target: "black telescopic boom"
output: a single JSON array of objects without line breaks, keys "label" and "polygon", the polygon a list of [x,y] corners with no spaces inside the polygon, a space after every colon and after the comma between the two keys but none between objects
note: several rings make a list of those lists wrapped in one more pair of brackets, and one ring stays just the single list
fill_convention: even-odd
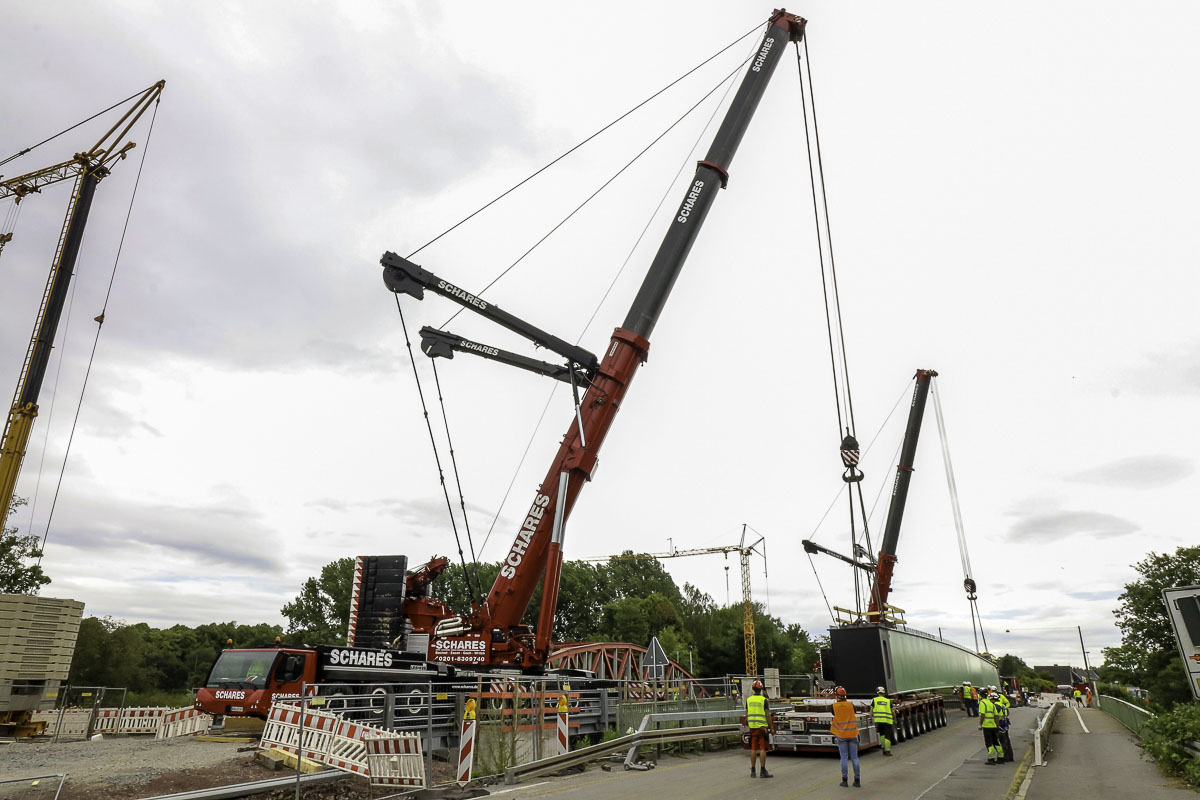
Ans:
[{"label": "black telescopic boom", "polygon": [[880,551],[883,554],[891,555],[895,554],[915,458],[915,454],[931,380],[937,374],[934,370],[917,369],[914,390],[908,419]]},{"label": "black telescopic boom", "polygon": [[716,190],[726,185],[732,159],[787,43],[801,40],[806,20],[779,10],[772,17],[760,48],[752,58],[749,69],[704,160],[699,162],[691,185],[627,315],[623,328],[648,339],[715,197]]},{"label": "black telescopic boom", "polygon": [[18,396],[16,406],[22,408],[31,403],[36,405],[52,351],[57,329],[67,297],[95,191],[100,179],[108,172],[101,167],[88,169],[80,178],[79,195],[64,237],[60,260],[47,297],[46,306],[38,329],[35,333],[27,374]]}]

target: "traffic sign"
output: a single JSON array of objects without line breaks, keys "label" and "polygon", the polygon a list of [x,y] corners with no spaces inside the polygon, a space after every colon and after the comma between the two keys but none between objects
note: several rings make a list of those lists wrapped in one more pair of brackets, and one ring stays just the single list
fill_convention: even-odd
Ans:
[{"label": "traffic sign", "polygon": [[1190,586],[1163,590],[1163,596],[1172,624],[1192,693],[1195,698],[1200,700],[1200,586]]},{"label": "traffic sign", "polygon": [[642,660],[642,667],[646,671],[646,679],[664,679],[669,660],[656,635],[652,639]]}]

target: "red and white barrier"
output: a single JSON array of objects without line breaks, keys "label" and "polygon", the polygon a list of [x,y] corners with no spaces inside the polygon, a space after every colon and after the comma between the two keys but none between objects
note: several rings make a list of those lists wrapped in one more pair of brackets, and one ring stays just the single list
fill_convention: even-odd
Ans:
[{"label": "red and white barrier", "polygon": [[394,734],[395,738],[371,736],[363,740],[369,771],[370,785],[404,786],[425,788],[426,784],[420,739],[419,734]]},{"label": "red and white barrier", "polygon": [[562,755],[567,754],[570,748],[569,743],[569,725],[568,700],[566,695],[561,695],[559,699],[557,718],[557,754]]},{"label": "red and white barrier", "polygon": [[468,718],[463,720],[460,736],[458,765],[456,782],[461,786],[465,785],[471,780],[475,747],[476,723],[475,719]]},{"label": "red and white barrier", "polygon": [[160,740],[184,736],[189,736],[207,733],[211,728],[213,719],[211,715],[191,707],[185,707],[165,711],[158,720],[158,725],[155,731],[155,739]]},{"label": "red and white barrier", "polygon": [[374,784],[378,776],[382,785],[425,786],[420,735],[400,733],[360,723],[344,721],[338,715],[328,712],[312,710],[302,712],[293,704],[273,704],[259,744],[259,750],[278,749],[327,766],[369,778]]}]

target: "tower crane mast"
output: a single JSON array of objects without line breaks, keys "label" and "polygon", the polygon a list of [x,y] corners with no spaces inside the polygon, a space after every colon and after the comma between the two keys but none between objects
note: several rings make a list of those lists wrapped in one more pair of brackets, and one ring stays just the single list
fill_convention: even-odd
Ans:
[{"label": "tower crane mast", "polygon": [[765,537],[761,536],[749,545],[745,544],[748,526],[744,524],[739,544],[679,550],[675,549],[665,553],[624,554],[607,557],[580,559],[586,562],[597,562],[639,560],[652,560],[718,554],[728,555],[736,552],[739,557],[742,590],[743,612],[743,636],[746,674],[752,676],[758,674],[755,626],[750,574],[750,555],[756,552],[764,558],[765,570]]},{"label": "tower crane mast", "polygon": [[70,160],[9,179],[0,179],[0,201],[11,196],[17,202],[49,185],[71,179],[75,181],[49,275],[0,442],[0,530],[5,523],[38,408],[38,400],[71,281],[96,187],[108,175],[114,163],[125,158],[137,144],[124,139],[143,114],[157,103],[166,81],[160,81],[147,89],[114,125],[87,151],[78,153]]}]

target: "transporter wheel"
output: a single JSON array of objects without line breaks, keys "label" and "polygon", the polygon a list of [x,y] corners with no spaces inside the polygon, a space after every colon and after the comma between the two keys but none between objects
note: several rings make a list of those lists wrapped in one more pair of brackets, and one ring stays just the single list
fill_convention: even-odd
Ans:
[{"label": "transporter wheel", "polygon": [[944,727],[949,723],[946,714],[944,704],[939,704],[937,707],[937,714],[939,723],[939,727]]},{"label": "transporter wheel", "polygon": [[905,741],[909,737],[905,734],[904,725],[904,715],[898,712],[894,714],[893,729],[893,733],[897,743]]},{"label": "transporter wheel", "polygon": [[932,716],[930,706],[925,706],[922,711],[922,719],[925,732],[928,732],[934,729],[935,725]]},{"label": "transporter wheel", "polygon": [[910,738],[915,738],[920,734],[916,724],[915,713],[910,710],[905,716],[906,718],[906,732]]}]

